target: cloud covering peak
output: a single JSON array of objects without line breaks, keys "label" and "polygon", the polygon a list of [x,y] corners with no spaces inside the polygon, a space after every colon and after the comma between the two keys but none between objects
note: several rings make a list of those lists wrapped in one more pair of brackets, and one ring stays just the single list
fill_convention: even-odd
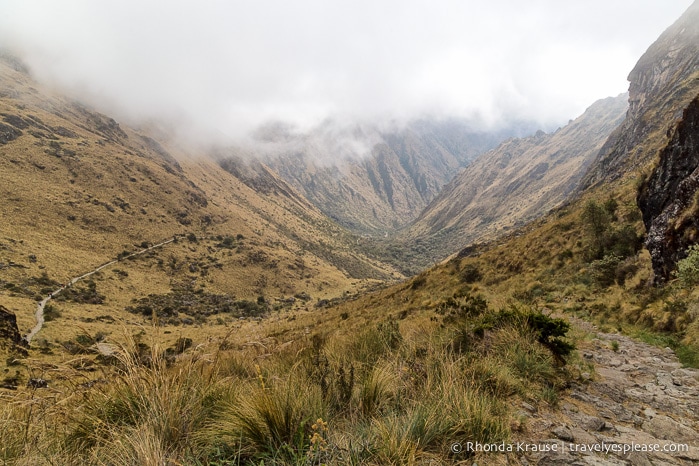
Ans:
[{"label": "cloud covering peak", "polygon": [[495,125],[505,118],[535,120],[544,125],[560,124],[578,115],[594,100],[626,91],[626,76],[645,49],[689,6],[691,0],[601,1],[562,2],[551,0],[429,1],[424,0],[350,1],[298,0],[172,1],[4,0],[0,1],[0,44],[20,55],[41,81],[52,83],[127,119],[172,119],[212,134],[237,137],[270,120],[283,120],[306,128],[329,117],[363,121],[406,120],[426,115],[470,117]]}]

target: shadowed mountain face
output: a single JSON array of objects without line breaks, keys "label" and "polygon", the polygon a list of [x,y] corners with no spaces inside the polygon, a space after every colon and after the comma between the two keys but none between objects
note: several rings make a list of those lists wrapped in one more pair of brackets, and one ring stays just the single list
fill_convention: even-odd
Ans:
[{"label": "shadowed mountain face", "polygon": [[530,137],[506,141],[497,148],[482,155],[462,171],[427,207],[402,237],[407,243],[429,245],[429,256],[424,259],[438,260],[479,239],[491,238],[533,219],[561,204],[575,190],[582,175],[608,136],[622,120],[627,109],[626,94],[598,101],[576,120],[552,134],[540,132]]},{"label": "shadowed mountain face", "polygon": [[675,23],[666,30],[641,58],[629,76],[630,84],[630,106],[626,119],[608,140],[596,161],[584,178],[583,187],[595,187],[643,169],[637,199],[648,235],[646,244],[651,256],[655,282],[669,280],[677,262],[686,256],[688,247],[699,239],[699,230],[697,204],[699,158],[697,144],[699,105],[697,99],[699,95],[699,2],[695,2]]},{"label": "shadowed mountain face", "polygon": [[[357,125],[345,128],[330,121],[306,134],[291,134],[282,125],[263,128],[258,132],[259,144],[250,150],[325,214],[342,225],[357,233],[382,236],[408,225],[454,176],[475,157],[515,134],[522,134],[531,129],[527,124],[515,125],[503,130],[475,131],[467,122],[459,120],[421,120],[409,124],[402,129],[382,131],[374,127]],[[235,159],[240,150],[230,149],[227,157]],[[255,162],[248,169],[255,169]]]}]

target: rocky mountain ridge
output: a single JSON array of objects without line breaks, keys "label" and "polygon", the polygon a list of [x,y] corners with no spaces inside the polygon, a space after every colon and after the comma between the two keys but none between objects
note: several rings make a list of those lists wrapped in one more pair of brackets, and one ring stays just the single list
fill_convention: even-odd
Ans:
[{"label": "rocky mountain ridge", "polygon": [[664,281],[669,279],[677,261],[686,257],[688,247],[699,241],[699,207],[696,200],[699,193],[699,94],[685,110],[682,118],[668,144],[660,153],[658,164],[639,189],[638,204],[643,214],[644,223],[648,232],[646,246],[651,255],[656,281]]},{"label": "rocky mountain ridge", "polygon": [[[357,234],[381,236],[404,227],[416,218],[420,212],[460,170],[476,157],[511,135],[524,133],[531,127],[524,123],[512,125],[501,130],[477,130],[466,120],[445,120],[423,119],[395,129],[383,129],[370,125],[355,125],[345,126],[330,121],[306,133],[293,133],[281,124],[262,128],[257,133],[258,140],[246,149],[232,147],[217,151],[216,157],[222,160],[224,166],[232,167],[225,159],[232,159],[239,170],[255,171],[260,168],[257,161],[261,161],[329,217]],[[240,168],[243,161],[250,161],[245,169]]]},{"label": "rocky mountain ridge", "polygon": [[645,169],[639,181],[637,203],[642,212],[647,234],[646,246],[651,256],[655,283],[671,279],[677,261],[686,257],[688,247],[699,240],[697,197],[699,190],[699,142],[696,137],[699,132],[699,2],[695,2],[647,51],[630,74],[631,107],[619,134],[609,140],[610,151],[602,156],[596,167],[588,174],[588,181],[603,180],[597,174],[606,169],[612,177],[639,166]]},{"label": "rocky mountain ridge", "polygon": [[585,175],[581,184],[582,189],[618,179],[623,175],[638,170],[656,157],[659,150],[666,145],[676,123],[683,111],[699,92],[699,3],[694,2],[683,15],[656,40],[639,60],[629,75],[629,110],[623,124],[613,133],[600,151],[597,159]]}]

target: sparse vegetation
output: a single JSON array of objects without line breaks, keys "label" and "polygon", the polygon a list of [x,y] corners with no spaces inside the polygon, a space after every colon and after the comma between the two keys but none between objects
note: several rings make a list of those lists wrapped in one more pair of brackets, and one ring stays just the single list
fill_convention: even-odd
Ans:
[{"label": "sparse vegetation", "polygon": [[79,283],[71,286],[65,289],[55,297],[56,301],[62,302],[66,301],[84,304],[103,304],[106,298],[97,291],[97,283],[93,280],[88,280],[84,283]]},{"label": "sparse vegetation", "polygon": [[47,303],[44,307],[44,318],[46,322],[49,322],[61,317],[61,313],[56,306],[50,303]]},{"label": "sparse vegetation", "polygon": [[460,272],[461,279],[463,282],[468,284],[476,282],[482,279],[482,275],[477,265],[469,263],[464,266]]},{"label": "sparse vegetation", "polygon": [[186,282],[173,286],[173,290],[169,293],[161,295],[152,294],[146,297],[135,299],[132,305],[126,307],[127,311],[135,314],[139,314],[161,325],[167,324],[171,325],[190,324],[205,321],[207,317],[219,314],[228,314],[233,317],[260,317],[270,310],[263,296],[255,301],[242,299],[237,301],[234,296],[210,293],[194,288],[191,283]]},{"label": "sparse vegetation", "polygon": [[[501,442],[510,439],[513,413],[501,399],[514,396],[552,404],[567,375],[554,355],[564,355],[556,342],[568,329],[557,320],[522,308],[493,311],[483,297],[466,293],[433,305],[432,313],[441,316],[445,326],[433,325],[428,332],[407,331],[411,316],[400,322],[388,318],[357,334],[341,338],[315,334],[261,360],[253,358],[254,350],[232,350],[222,343],[209,355],[210,349],[181,338],[165,351],[133,339],[109,357],[97,354],[96,346],[105,336],[82,333],[63,343],[63,349],[81,358],[95,358],[105,365],[113,383],[89,385],[81,396],[32,414],[31,435],[42,435],[49,449],[37,450],[21,442],[6,454],[31,458],[41,453],[62,464],[82,464],[108,461],[201,464],[307,464],[308,460],[328,464],[344,464],[351,460],[364,464],[410,463],[428,458],[448,462],[452,454],[448,446],[455,441]],[[7,415],[7,423],[27,414],[17,409]],[[63,419],[51,429],[40,419]]]},{"label": "sparse vegetation", "polygon": [[633,226],[629,224],[616,225],[618,219],[616,215],[618,204],[616,200],[610,198],[602,206],[593,200],[588,200],[582,211],[581,218],[586,236],[585,255],[588,260],[605,260],[609,262],[611,257],[616,257],[620,260],[635,254],[641,247],[641,238],[636,232]]}]

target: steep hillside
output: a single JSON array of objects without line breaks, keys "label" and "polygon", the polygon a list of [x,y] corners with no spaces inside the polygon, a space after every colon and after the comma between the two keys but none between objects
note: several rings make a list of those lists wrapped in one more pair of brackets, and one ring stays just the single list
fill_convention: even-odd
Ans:
[{"label": "steep hillside", "polygon": [[328,216],[355,233],[379,236],[403,227],[416,218],[419,213],[457,172],[474,158],[515,132],[524,130],[525,126],[490,132],[474,130],[465,120],[419,120],[397,130],[381,130],[369,125],[357,125],[348,127],[329,121],[305,134],[294,133],[282,125],[271,125],[257,131],[255,144],[249,150],[231,149],[218,153],[221,158],[246,159],[242,154],[251,151],[256,159],[261,159],[313,204]]},{"label": "steep hillside", "polygon": [[[118,329],[110,323],[133,319],[134,301],[151,295],[163,297],[158,305],[148,304],[155,314],[165,313],[171,326],[206,322],[209,314],[199,314],[195,302],[226,295],[238,309],[248,301],[259,303],[254,312],[268,312],[283,303],[287,308],[305,306],[312,297],[314,301],[345,296],[383,280],[401,277],[397,272],[355,251],[356,239],[313,207],[281,179],[269,171],[264,184],[251,187],[204,156],[188,153],[165,139],[157,140],[144,130],[130,128],[38,85],[16,59],[0,59],[0,293],[0,304],[16,314],[18,326],[23,334],[34,325],[35,302],[64,283],[109,261],[175,236],[179,240],[101,271],[55,306],[55,316],[38,335],[50,344],[71,339],[77,333],[110,333]],[[167,303],[184,292],[188,305]],[[223,314],[217,322],[231,321],[238,316]],[[150,321],[150,314],[132,322]]]},{"label": "steep hillside", "polygon": [[629,111],[622,125],[614,132],[600,152],[597,160],[583,179],[581,187],[586,188],[619,178],[643,167],[655,158],[662,147],[666,145],[676,123],[683,111],[699,92],[699,3],[695,3],[649,47],[629,75]]},{"label": "steep hillside", "polygon": [[402,237],[410,244],[430,244],[427,260],[439,260],[476,240],[494,237],[534,219],[560,204],[574,191],[583,173],[609,135],[622,120],[627,107],[625,95],[598,101],[576,120],[552,134],[538,133],[532,137],[510,140],[481,156],[458,175],[426,208]]},{"label": "steep hillside", "polygon": [[[634,114],[630,114],[625,124],[633,133],[633,139],[619,137],[620,142],[613,145],[608,155],[600,161],[602,165],[635,166],[651,159],[651,167],[645,170],[640,182],[637,199],[648,234],[646,244],[651,256],[655,282],[660,283],[671,279],[679,261],[687,257],[691,246],[697,243],[697,214],[697,186],[699,159],[697,141],[699,129],[699,2],[695,2],[688,10],[646,53],[630,77],[639,103]],[[635,142],[647,151],[632,150],[627,146]]]}]

